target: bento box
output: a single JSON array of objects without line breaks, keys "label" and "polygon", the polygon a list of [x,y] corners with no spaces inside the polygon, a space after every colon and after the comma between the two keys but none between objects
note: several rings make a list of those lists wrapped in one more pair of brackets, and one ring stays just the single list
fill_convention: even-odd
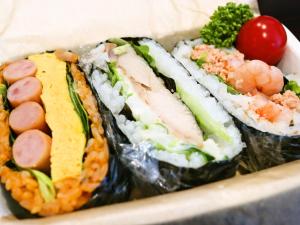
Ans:
[{"label": "bento box", "polygon": [[[200,156],[195,156],[195,146],[203,144],[195,143],[192,147],[188,146],[191,152],[177,158],[170,154],[163,154],[155,150],[152,156],[137,154],[134,150],[144,151],[152,148],[133,135],[141,131],[139,127],[134,129],[118,113],[128,110],[135,115],[136,122],[150,120],[152,115],[146,109],[134,111],[134,107],[140,104],[137,100],[128,100],[126,109],[116,110],[117,102],[124,97],[115,93],[114,84],[122,85],[123,78],[118,75],[113,63],[102,64],[101,59],[107,56],[99,54],[100,49],[109,50],[107,54],[110,58],[119,57],[118,65],[130,70],[123,61],[143,56],[148,65],[140,60],[133,66],[154,69],[147,74],[163,80],[167,88],[175,93],[176,98],[163,91],[164,97],[170,99],[167,113],[180,117],[174,111],[183,111],[186,128],[181,128],[182,135],[194,130],[193,136],[198,135],[185,108],[177,103],[178,97],[196,115],[204,110],[189,100],[198,95],[203,95],[202,103],[209,99],[211,103],[204,106],[224,118],[229,118],[227,112],[215,106],[216,102],[222,102],[215,91],[198,80],[188,78],[193,72],[181,57],[179,49],[185,44],[198,42],[193,40],[199,36],[199,28],[205,24],[216,7],[227,2],[215,0],[208,3],[202,0],[188,1],[162,1],[159,7],[152,1],[87,1],[84,5],[79,1],[49,1],[42,3],[36,0],[26,1],[0,1],[0,10],[5,9],[3,24],[0,23],[0,64],[24,57],[29,57],[20,61],[28,74],[36,74],[34,78],[24,78],[36,92],[40,92],[37,82],[41,82],[43,86],[42,98],[31,97],[37,109],[42,100],[48,114],[47,122],[52,130],[68,138],[63,144],[55,143],[57,151],[67,145],[74,149],[86,149],[75,156],[66,150],[64,154],[51,152],[52,167],[58,170],[51,170],[52,179],[58,180],[65,179],[66,174],[77,174],[84,168],[80,177],[84,182],[79,184],[75,182],[61,183],[62,191],[59,196],[80,192],[74,201],[70,199],[71,204],[61,201],[56,212],[55,205],[48,205],[44,208],[33,201],[28,208],[32,209],[36,206],[40,216],[58,215],[42,218],[30,218],[23,212],[14,214],[27,219],[18,220],[8,209],[4,197],[0,195],[0,224],[66,224],[73,223],[96,224],[140,224],[173,223],[256,202],[263,204],[266,200],[297,189],[300,184],[298,172],[300,167],[297,157],[298,135],[291,140],[273,135],[264,136],[255,129],[251,129],[239,121],[240,117],[225,120],[226,129],[221,130],[215,123],[204,124],[205,119],[196,116],[196,120],[224,142],[230,143],[225,157],[217,148],[212,155],[202,152]],[[300,75],[300,41],[284,26],[287,36],[287,44],[283,57],[277,66],[285,74]],[[41,182],[52,183],[44,175],[36,170],[47,171],[48,160],[41,159],[25,173],[18,173],[12,170],[1,171],[4,180],[14,176],[16,184],[19,176],[27,178],[31,175]],[[154,148],[164,148],[165,140],[170,140],[167,144],[169,149],[186,146],[164,133],[165,126],[157,123],[152,132],[142,134],[150,138],[160,136],[162,141],[156,143]],[[271,150],[280,144],[289,151],[275,152],[256,162],[251,161],[261,152],[255,152],[256,141],[263,144],[271,140],[274,146],[267,145],[261,150]],[[49,137],[35,129],[30,135],[43,139],[42,149],[45,155],[49,154]],[[14,127],[10,124],[20,143],[16,151],[20,151],[28,139],[26,136],[21,142],[19,137],[27,133],[20,128],[22,121]],[[127,99],[135,97],[127,83],[117,89]],[[5,78],[10,88],[17,83],[7,69]],[[41,195],[47,201],[52,198],[53,187],[48,184],[46,193]],[[48,133],[49,128],[41,118],[36,129]],[[72,127],[64,123],[66,119],[57,114],[57,108],[66,113],[68,120],[72,120]],[[163,82],[150,78],[153,85],[147,88],[162,89]],[[258,14],[257,3],[253,1],[235,1],[249,4],[254,12]],[[212,148],[210,137],[204,136],[203,148]],[[251,146],[253,153],[241,154],[244,143]],[[9,101],[15,111],[22,104],[10,97]],[[84,154],[83,165],[72,163],[72,157],[82,159]],[[106,72],[112,80],[112,89],[107,88]],[[135,182],[137,189],[129,195],[131,182]],[[14,160],[20,166],[23,161],[14,154]],[[201,164],[185,162],[191,158],[195,161],[200,160]],[[166,105],[155,104],[160,101],[157,97],[154,107],[161,108]],[[251,143],[251,135],[262,138]],[[32,106],[28,105],[19,114],[24,114]],[[195,80],[206,88],[197,89]],[[131,171],[136,171],[134,179],[130,181]],[[240,164],[241,171],[236,172],[239,161],[246,162]],[[140,93],[148,90],[141,89],[148,83],[142,82]],[[78,137],[82,142],[72,142],[73,137]],[[114,9],[113,15],[102,7]],[[140,183],[144,175],[149,183]],[[66,14],[65,9],[71,5],[72,10]],[[66,80],[54,81],[59,79],[60,74]],[[7,193],[2,186],[2,193],[7,197]],[[30,61],[38,67],[37,73]],[[114,149],[116,154],[109,153],[109,149]],[[65,98],[66,93],[70,94],[70,100]],[[171,74],[181,74],[179,79]],[[55,65],[55,70],[50,69],[49,65]],[[113,37],[126,37],[121,39],[110,39]],[[69,48],[72,52],[60,51]],[[92,175],[92,171],[97,171],[97,176]],[[9,137],[16,143],[15,136]],[[120,135],[119,128],[126,136]],[[172,64],[172,72],[167,71]],[[208,96],[207,89],[213,94]],[[148,93],[152,99],[156,96]],[[194,183],[194,177],[200,179]],[[250,217],[245,211],[245,218]],[[50,119],[51,111],[55,112]],[[122,167],[126,163],[131,166]],[[160,177],[155,176],[161,171]],[[158,62],[153,66],[153,60]],[[69,188],[64,191],[64,185]],[[76,54],[80,55],[79,62]],[[109,54],[112,49],[114,55]]]}]

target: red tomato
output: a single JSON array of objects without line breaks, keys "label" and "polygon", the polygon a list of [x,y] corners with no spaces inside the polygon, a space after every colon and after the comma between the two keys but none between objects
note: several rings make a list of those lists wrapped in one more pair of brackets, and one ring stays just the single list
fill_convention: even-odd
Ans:
[{"label": "red tomato", "polygon": [[246,58],[251,59],[258,59],[264,61],[270,65],[274,65],[278,63],[282,57],[284,52],[287,40],[287,36],[283,26],[278,20],[272,17],[268,16],[259,16],[250,20],[243,25],[238,35],[236,45],[237,49],[244,54]]}]

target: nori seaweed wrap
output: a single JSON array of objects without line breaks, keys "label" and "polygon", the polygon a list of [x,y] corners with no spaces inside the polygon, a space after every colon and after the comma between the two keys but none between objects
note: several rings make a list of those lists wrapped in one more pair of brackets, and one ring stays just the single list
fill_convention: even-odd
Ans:
[{"label": "nori seaweed wrap", "polygon": [[211,45],[203,44],[201,39],[187,40],[179,42],[172,52],[175,58],[181,62],[194,78],[222,103],[224,107],[234,118],[235,123],[242,133],[243,140],[247,146],[246,150],[242,153],[241,168],[241,172],[252,172],[278,165],[294,160],[299,159],[300,153],[300,117],[299,108],[300,102],[298,88],[299,78],[295,75],[284,75],[279,69],[274,66],[270,66],[263,62],[258,60],[245,60],[243,55],[235,49],[225,49],[217,48]]},{"label": "nori seaweed wrap", "polygon": [[99,45],[81,57],[80,64],[86,75],[101,107],[101,112],[104,116],[104,122],[114,136],[117,153],[123,163],[133,173],[133,182],[135,188],[130,198],[136,198],[154,195],[183,189],[233,176],[235,176],[239,155],[244,145],[241,141],[241,137],[231,118],[215,99],[190,76],[183,66],[179,63],[157,43],[150,39],[144,38],[140,39],[128,38],[126,39],[111,39]]},{"label": "nori seaweed wrap", "polygon": [[[114,153],[110,154],[108,144],[103,130],[101,116],[98,110],[97,102],[83,74],[77,65],[78,56],[74,53],[57,50],[58,51],[31,55],[28,58],[2,65],[0,69],[0,175],[2,186],[2,192],[7,200],[7,204],[14,215],[19,218],[26,218],[42,216],[48,216],[70,212],[78,209],[113,203],[127,200],[129,193],[129,184],[128,171],[124,168]],[[36,113],[36,108],[41,110],[41,115]]]}]

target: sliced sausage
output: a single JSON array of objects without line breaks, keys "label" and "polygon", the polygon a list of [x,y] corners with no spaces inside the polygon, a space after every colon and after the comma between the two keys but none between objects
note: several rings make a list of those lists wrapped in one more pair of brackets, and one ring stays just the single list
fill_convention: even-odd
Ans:
[{"label": "sliced sausage", "polygon": [[23,78],[30,76],[34,76],[36,73],[37,69],[36,65],[32,61],[24,59],[23,60],[19,60],[12,63],[5,67],[3,71],[3,75],[4,79],[9,83],[7,84],[11,84]]},{"label": "sliced sausage", "polygon": [[44,133],[38,130],[34,129],[35,130],[29,130],[23,133],[17,137],[12,147],[13,157],[17,165],[23,168],[29,168],[43,170],[48,170],[50,165],[51,140],[52,141],[51,137]]},{"label": "sliced sausage", "polygon": [[41,103],[41,98],[40,98],[42,91],[42,85],[40,81],[37,78],[33,77],[26,77],[16,82],[9,87],[7,93],[7,97],[9,101],[13,107],[17,107],[19,105],[24,102],[31,101],[38,102],[36,103]]},{"label": "sliced sausage", "polygon": [[45,113],[42,107],[38,103],[34,102],[25,102],[20,105],[13,110],[10,114],[9,119],[9,124],[13,131],[17,134],[19,134],[27,130],[33,129],[37,129],[45,131],[47,131],[47,126],[45,120]]}]

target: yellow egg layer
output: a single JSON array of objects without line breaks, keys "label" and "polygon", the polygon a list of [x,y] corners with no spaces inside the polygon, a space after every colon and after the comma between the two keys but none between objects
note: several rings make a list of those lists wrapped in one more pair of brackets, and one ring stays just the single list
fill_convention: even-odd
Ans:
[{"label": "yellow egg layer", "polygon": [[72,101],[69,94],[67,79],[67,67],[66,63],[56,58],[56,56],[52,53],[44,53],[30,56],[29,59],[35,63],[38,69],[36,76],[41,82],[43,86],[43,89],[41,98],[45,108],[46,114],[46,121],[52,132],[51,161],[51,177],[54,183],[66,178],[77,177],[80,175],[82,168],[82,162],[86,140],[81,120],[74,108]]}]

